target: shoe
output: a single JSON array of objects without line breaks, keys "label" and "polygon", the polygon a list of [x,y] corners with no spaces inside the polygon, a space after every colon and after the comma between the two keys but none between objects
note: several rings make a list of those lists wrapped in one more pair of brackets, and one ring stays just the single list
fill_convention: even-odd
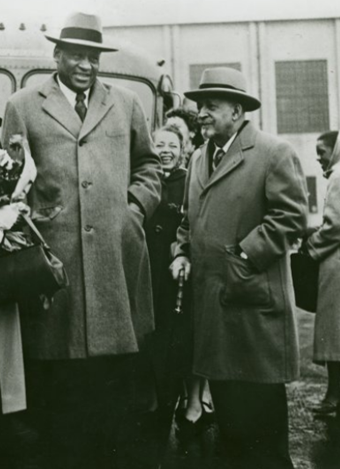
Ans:
[{"label": "shoe", "polygon": [[330,401],[324,400],[317,406],[312,409],[313,412],[318,415],[321,416],[329,415],[335,413],[337,409],[337,403],[332,402]]},{"label": "shoe", "polygon": [[188,399],[187,397],[181,397],[179,400],[178,404],[175,411],[175,417],[176,421],[184,416],[186,410]]},{"label": "shoe", "polygon": [[176,437],[182,442],[186,442],[187,443],[194,439],[201,432],[203,428],[201,417],[195,422],[190,421],[183,415],[178,416],[176,420],[176,424],[175,433]]},{"label": "shoe", "polygon": [[202,408],[202,415],[200,418],[201,422],[207,425],[212,424],[215,420],[215,412],[213,406],[211,402],[207,402],[203,401],[201,402]]}]

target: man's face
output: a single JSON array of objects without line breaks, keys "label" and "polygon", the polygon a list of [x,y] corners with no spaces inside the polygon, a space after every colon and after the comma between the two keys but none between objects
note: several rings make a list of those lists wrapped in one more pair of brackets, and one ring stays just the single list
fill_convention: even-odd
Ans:
[{"label": "man's face", "polygon": [[57,64],[57,69],[60,80],[69,88],[76,93],[88,90],[94,84],[99,68],[99,64],[100,52],[95,49],[82,46],[72,45],[68,45],[61,48],[57,46],[54,53],[54,58]]},{"label": "man's face", "polygon": [[206,99],[201,101],[198,105],[199,112],[198,119],[199,123],[201,126],[201,131],[205,138],[210,138],[217,142],[227,141],[234,132],[234,124],[236,115],[235,112],[235,104],[223,99]]},{"label": "man's face", "polygon": [[327,145],[325,143],[323,140],[318,140],[317,143],[316,150],[318,157],[317,159],[321,166],[324,173],[328,168],[332,157],[333,149]]}]

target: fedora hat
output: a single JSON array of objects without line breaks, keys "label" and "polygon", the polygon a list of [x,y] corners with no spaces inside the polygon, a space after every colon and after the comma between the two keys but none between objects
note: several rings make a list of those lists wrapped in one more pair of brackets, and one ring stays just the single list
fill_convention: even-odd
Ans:
[{"label": "fedora hat", "polygon": [[204,70],[202,76],[199,87],[199,89],[183,93],[186,97],[196,102],[199,102],[210,97],[211,98],[220,98],[231,99],[241,104],[245,111],[253,111],[260,108],[261,104],[259,100],[246,92],[247,86],[245,77],[241,72],[232,68],[224,67],[218,67],[214,68],[209,68]]},{"label": "fedora hat", "polygon": [[47,35],[44,36],[50,41],[60,45],[64,44],[85,46],[97,49],[103,52],[117,51],[118,50],[103,44],[103,43],[101,22],[99,16],[77,12],[68,17],[65,22],[65,24],[60,33],[60,37],[59,38]]}]

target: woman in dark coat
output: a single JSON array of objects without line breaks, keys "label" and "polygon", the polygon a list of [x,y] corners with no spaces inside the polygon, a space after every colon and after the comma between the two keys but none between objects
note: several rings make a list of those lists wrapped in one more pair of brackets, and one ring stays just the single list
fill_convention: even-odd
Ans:
[{"label": "woman in dark coat", "polygon": [[157,385],[157,394],[159,406],[160,431],[159,435],[160,447],[160,452],[163,452],[170,430],[173,412],[181,390],[184,377],[188,374],[190,365],[190,332],[189,301],[187,284],[183,293],[182,313],[175,312],[178,284],[173,280],[169,270],[169,266],[171,262],[171,246],[176,240],[176,232],[182,217],[181,211],[185,184],[186,170],[181,167],[183,148],[183,136],[176,126],[167,125],[156,131],[154,135],[154,140],[156,151],[160,157],[164,175],[162,183],[162,195],[161,202],[154,214],[146,225],[146,233],[151,265],[155,318],[155,330],[151,342],[151,357]]},{"label": "woman in dark coat", "polygon": [[154,133],[154,140],[156,151],[160,157],[164,175],[162,183],[162,195],[161,202],[154,214],[147,224],[146,228],[147,242],[150,256],[156,329],[153,339],[152,356],[158,387],[158,398],[161,404],[170,402],[178,397],[177,390],[180,386],[180,381],[188,367],[188,357],[189,353],[188,334],[189,326],[188,295],[184,291],[183,313],[176,313],[175,310],[178,285],[172,278],[169,269],[171,261],[171,246],[176,240],[176,232],[182,217],[181,211],[185,184],[186,170],[180,167],[183,147],[183,137],[177,127],[169,125],[161,128]]}]

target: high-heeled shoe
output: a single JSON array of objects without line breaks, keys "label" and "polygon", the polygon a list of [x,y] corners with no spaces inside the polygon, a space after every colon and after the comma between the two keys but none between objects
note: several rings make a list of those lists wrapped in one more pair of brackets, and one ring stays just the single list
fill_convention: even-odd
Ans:
[{"label": "high-heeled shoe", "polygon": [[209,402],[201,401],[202,409],[202,414],[200,418],[204,424],[209,424],[214,423],[215,419],[215,414],[213,406],[211,402]]},{"label": "high-heeled shoe", "polygon": [[187,397],[180,397],[177,406],[175,410],[175,418],[176,420],[184,416],[185,412],[187,407],[188,399]]}]

